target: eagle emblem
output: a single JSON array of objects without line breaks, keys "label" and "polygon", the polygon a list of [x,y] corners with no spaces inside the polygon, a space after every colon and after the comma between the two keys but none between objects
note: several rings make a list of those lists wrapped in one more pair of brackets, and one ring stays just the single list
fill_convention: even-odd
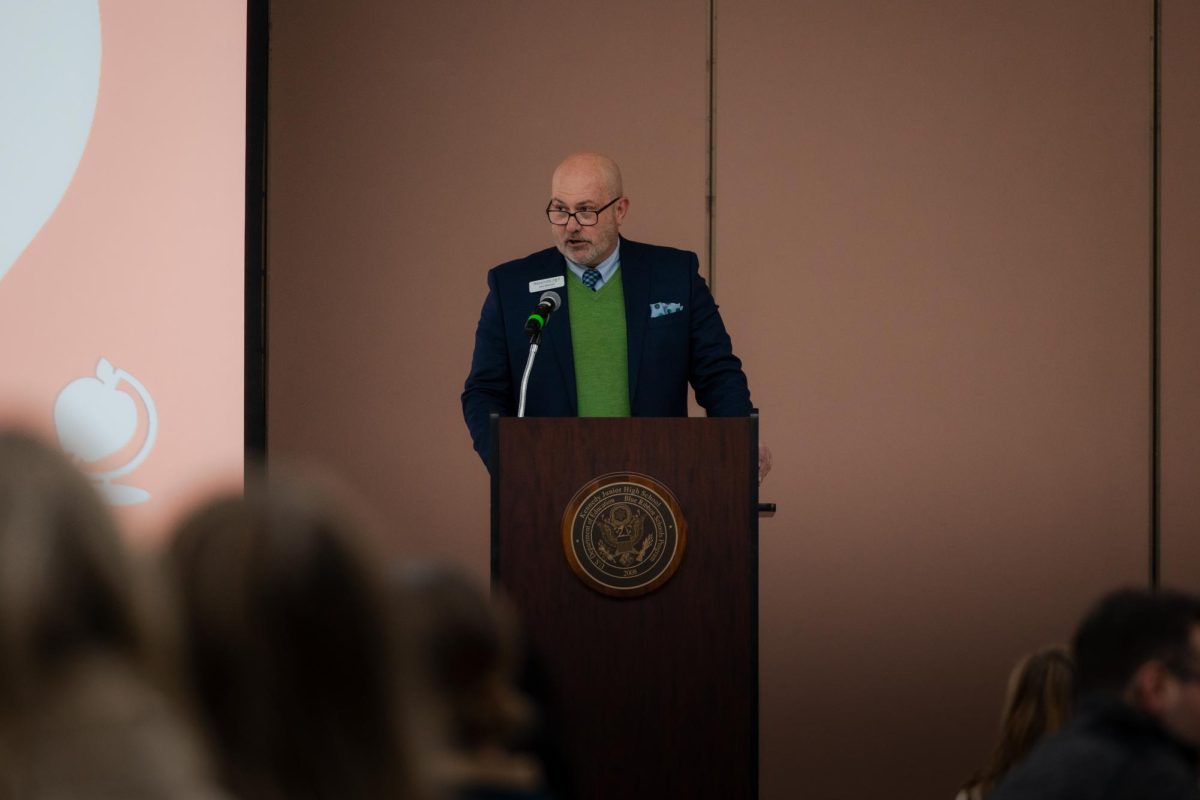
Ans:
[{"label": "eagle emblem", "polygon": [[608,513],[599,519],[602,543],[597,543],[597,552],[609,563],[623,567],[642,562],[652,546],[654,539],[645,533],[645,517],[643,513],[627,503],[619,503],[611,507]]},{"label": "eagle emblem", "polygon": [[671,577],[680,565],[686,544],[686,525],[678,501],[667,487],[652,477],[637,473],[607,473],[592,480],[577,491],[564,512],[562,527],[563,548],[568,563],[577,576],[593,589],[613,596],[634,597],[656,589]]}]

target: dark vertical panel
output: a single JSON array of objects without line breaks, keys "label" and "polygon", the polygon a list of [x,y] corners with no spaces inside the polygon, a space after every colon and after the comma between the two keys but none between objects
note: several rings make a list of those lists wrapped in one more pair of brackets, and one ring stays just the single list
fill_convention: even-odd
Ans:
[{"label": "dark vertical panel", "polygon": [[245,407],[244,430],[246,453],[252,457],[263,457],[266,447],[266,332],[265,303],[266,145],[269,29],[268,18],[268,0],[248,0],[247,8],[246,167],[245,302]]},{"label": "dark vertical panel", "polygon": [[1161,269],[1161,563],[1163,583],[1198,592],[1200,586],[1200,370],[1200,134],[1200,4],[1186,0],[1161,0],[1161,97],[1160,249]]},{"label": "dark vertical panel", "polygon": [[716,228],[720,299],[747,370],[775,465],[762,499],[784,501],[762,530],[763,794],[767,797],[948,797],[988,754],[1009,666],[1025,651],[1066,637],[1087,603],[1113,583],[1146,583],[1151,415],[1146,388],[1149,384],[1152,3],[932,1],[920,3],[750,0],[718,6]]}]

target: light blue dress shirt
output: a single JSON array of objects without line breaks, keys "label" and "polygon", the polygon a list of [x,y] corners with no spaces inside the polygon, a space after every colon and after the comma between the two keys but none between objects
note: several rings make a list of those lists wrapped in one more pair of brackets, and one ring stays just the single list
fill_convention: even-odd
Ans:
[{"label": "light blue dress shirt", "polygon": [[[619,240],[617,245],[609,256],[595,267],[600,273],[600,278],[595,287],[596,292],[610,280],[620,266],[619,254],[620,250]],[[584,272],[588,267],[579,265],[566,258],[569,269],[581,280]]]}]

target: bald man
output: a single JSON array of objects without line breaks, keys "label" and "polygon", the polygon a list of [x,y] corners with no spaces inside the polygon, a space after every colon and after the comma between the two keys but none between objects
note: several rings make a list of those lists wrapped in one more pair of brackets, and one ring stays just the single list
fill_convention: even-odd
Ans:
[{"label": "bald man", "polygon": [[593,153],[579,153],[566,158],[553,172],[550,200],[546,210],[555,246],[493,268],[488,274],[488,292],[477,328],[473,360],[462,397],[463,412],[477,452],[489,468],[490,414],[516,415],[520,383],[530,346],[523,325],[544,291],[554,290],[564,302],[544,331],[526,395],[526,416],[687,416],[687,384],[709,416],[747,416],[752,410],[747,381],[711,294],[699,271],[697,256],[691,252],[634,242],[618,235],[631,205],[623,193],[620,169],[612,159]]}]

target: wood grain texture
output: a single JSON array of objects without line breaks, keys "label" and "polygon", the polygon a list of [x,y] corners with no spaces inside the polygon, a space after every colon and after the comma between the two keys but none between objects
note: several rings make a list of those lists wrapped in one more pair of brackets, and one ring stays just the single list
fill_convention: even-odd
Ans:
[{"label": "wood grain texture", "polygon": [[[583,797],[757,797],[757,529],[754,511],[757,500],[750,462],[753,423],[746,419],[502,419],[495,514],[495,579],[516,602],[529,630],[530,639],[548,665],[568,724],[569,747]],[[638,598],[618,599],[593,591],[571,572],[562,551],[560,527],[563,512],[578,489],[600,474],[632,469],[660,480],[676,494],[690,529],[687,552],[677,574],[658,590]]]}]

